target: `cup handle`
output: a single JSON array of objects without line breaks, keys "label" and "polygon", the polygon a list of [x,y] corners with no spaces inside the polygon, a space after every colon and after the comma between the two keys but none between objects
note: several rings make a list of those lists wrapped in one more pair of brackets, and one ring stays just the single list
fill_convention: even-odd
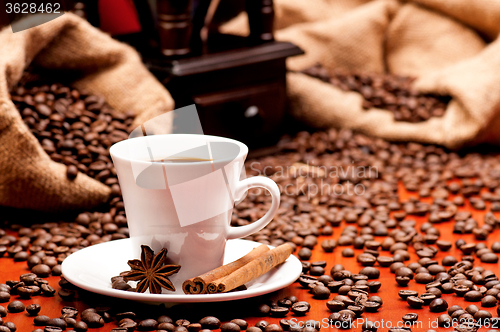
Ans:
[{"label": "cup handle", "polygon": [[229,227],[227,235],[227,239],[235,239],[245,237],[258,231],[265,227],[273,218],[279,207],[280,199],[280,193],[277,184],[272,180],[266,177],[260,176],[257,176],[249,178],[243,180],[238,183],[235,192],[235,196],[236,200],[239,200],[247,190],[257,187],[261,187],[266,189],[270,192],[272,199],[271,206],[265,215],[258,220],[248,225],[237,227]]}]

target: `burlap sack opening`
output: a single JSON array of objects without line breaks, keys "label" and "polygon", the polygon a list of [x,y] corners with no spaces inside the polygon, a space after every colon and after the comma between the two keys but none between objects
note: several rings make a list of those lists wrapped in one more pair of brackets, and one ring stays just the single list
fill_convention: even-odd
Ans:
[{"label": "burlap sack opening", "polygon": [[52,161],[23,122],[19,113],[10,99],[9,90],[16,85],[29,65],[50,70],[66,71],[70,74],[77,72],[80,78],[73,83],[76,88],[104,96],[109,104],[119,111],[133,111],[136,115],[134,126],[163,113],[172,110],[174,106],[171,96],[143,65],[139,56],[131,47],[116,41],[73,14],[67,13],[57,19],[36,27],[14,34],[9,27],[0,32],[0,147],[0,206],[31,209],[52,212],[77,209],[86,209],[94,207],[107,201],[111,190],[103,184],[81,173],[73,181],[66,178],[66,166]]},{"label": "burlap sack opening", "polygon": [[[417,123],[396,122],[389,111],[378,109],[362,110],[362,96],[352,92],[344,92],[330,85],[298,73],[288,73],[288,87],[292,113],[304,122],[317,127],[339,127],[359,130],[367,134],[393,140],[415,141],[440,144],[453,149],[480,143],[500,143],[500,132],[496,129],[500,116],[500,75],[496,74],[500,67],[500,41],[496,39],[500,30],[500,3],[493,0],[456,0],[452,1],[432,0],[410,0],[406,1],[388,0],[360,1],[338,0],[275,0],[276,24],[276,39],[295,43],[306,51],[305,55],[288,59],[287,66],[294,71],[300,71],[319,62],[328,69],[341,68],[351,71],[361,71],[416,76],[414,87],[421,92],[448,95],[452,97],[444,116]],[[222,32],[244,35],[248,33],[245,14],[240,15],[220,28]]]}]

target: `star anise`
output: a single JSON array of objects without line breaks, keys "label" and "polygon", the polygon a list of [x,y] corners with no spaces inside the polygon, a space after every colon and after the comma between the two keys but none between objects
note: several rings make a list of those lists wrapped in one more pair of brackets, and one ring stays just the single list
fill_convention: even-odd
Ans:
[{"label": "star anise", "polygon": [[152,249],[148,246],[142,244],[141,249],[141,260],[136,259],[127,261],[131,269],[130,271],[123,272],[120,274],[124,279],[126,281],[139,281],[136,287],[136,291],[143,293],[149,288],[150,294],[161,294],[163,288],[164,288],[170,291],[175,291],[175,287],[167,277],[178,272],[181,267],[180,265],[165,265],[165,261],[167,256],[167,249],[163,248],[160,252],[155,255]]}]

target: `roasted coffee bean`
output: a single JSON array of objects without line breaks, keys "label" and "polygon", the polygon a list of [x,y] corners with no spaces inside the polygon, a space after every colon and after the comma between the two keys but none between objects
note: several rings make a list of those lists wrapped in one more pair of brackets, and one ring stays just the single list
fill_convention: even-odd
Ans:
[{"label": "roasted coffee bean", "polygon": [[21,301],[15,300],[11,302],[10,302],[7,307],[8,312],[13,313],[17,313],[22,312],[25,310],[25,306]]},{"label": "roasted coffee bean", "polygon": [[366,312],[374,312],[378,311],[378,310],[381,306],[381,304],[377,302],[371,301],[367,301],[363,303]]},{"label": "roasted coffee bean", "polygon": [[82,320],[91,328],[98,328],[104,326],[104,320],[101,315],[98,314],[94,312],[90,312],[84,315],[83,311],[82,313]]},{"label": "roasted coffee bean", "polygon": [[396,279],[396,283],[397,281],[398,285],[403,286],[403,287],[408,285],[411,279],[409,277],[403,276],[397,276]]},{"label": "roasted coffee bean", "polygon": [[492,314],[485,310],[479,310],[473,314],[475,320],[480,321],[484,323],[485,321],[490,319],[492,318]]},{"label": "roasted coffee bean", "polygon": [[309,260],[312,254],[312,253],[311,249],[304,247],[300,249],[297,254],[301,260]]},{"label": "roasted coffee bean", "polygon": [[440,298],[436,298],[438,299],[434,299],[429,305],[429,308],[431,312],[442,312],[447,310],[448,308],[448,303],[444,300]]},{"label": "roasted coffee bean", "polygon": [[42,294],[45,296],[54,296],[55,292],[55,289],[49,285],[47,284],[43,284],[41,287]]},{"label": "roasted coffee bean", "polygon": [[407,278],[413,279],[414,275],[413,271],[407,267],[403,267],[405,266],[401,267],[396,270],[395,271],[396,276],[405,277],[409,277]]},{"label": "roasted coffee bean", "polygon": [[356,319],[356,315],[353,311],[346,309],[345,309],[338,312],[339,316],[337,320],[340,324],[340,328],[342,329],[346,329],[351,327],[352,322]]},{"label": "roasted coffee bean", "polygon": [[344,309],[346,307],[344,303],[345,302],[334,300],[326,302],[326,305],[329,310],[333,312],[337,312]]},{"label": "roasted coffee bean", "polygon": [[414,313],[408,313],[403,316],[402,319],[405,322],[412,322],[417,321],[418,317],[418,314]]},{"label": "roasted coffee bean", "polygon": [[437,296],[436,295],[429,293],[423,293],[418,296],[420,299],[424,301],[424,305],[431,305],[429,304],[437,298]]},{"label": "roasted coffee bean", "polygon": [[486,263],[497,263],[498,261],[498,257],[495,253],[491,252],[481,255],[480,258],[481,262]]},{"label": "roasted coffee bean", "polygon": [[313,297],[317,299],[328,299],[331,293],[329,289],[323,285],[318,285],[314,287],[312,291]]},{"label": "roasted coffee bean", "polygon": [[309,271],[310,275],[316,276],[320,276],[324,274],[325,272],[324,268],[320,266],[312,266]]},{"label": "roasted coffee bean", "polygon": [[[159,323],[159,324],[157,328],[159,330],[172,331],[177,327],[173,324],[168,322]],[[203,331],[208,329],[203,329],[199,331]]]},{"label": "roasted coffee bean", "polygon": [[263,332],[264,330],[269,324],[270,323],[264,320],[261,320],[256,323],[255,322],[255,327],[257,327],[261,329]]},{"label": "roasted coffee bean", "polygon": [[481,300],[482,299],[482,295],[480,292],[476,291],[468,291],[463,295],[465,300],[471,302],[477,302]]},{"label": "roasted coffee bean", "polygon": [[189,332],[187,328],[183,326],[177,326],[171,331],[176,332]]},{"label": "roasted coffee bean", "polygon": [[46,325],[49,326],[57,327],[61,329],[61,330],[65,330],[67,328],[67,324],[66,321],[60,318],[51,318],[47,323]]},{"label": "roasted coffee bean", "polygon": [[67,318],[65,317],[72,318],[76,318],[78,314],[78,309],[68,306],[66,306],[61,309],[62,318]]},{"label": "roasted coffee bean", "polygon": [[40,312],[41,308],[42,307],[38,304],[34,303],[35,304],[31,304],[27,306],[26,305],[26,310],[29,315],[31,316],[35,316]]},{"label": "roasted coffee bean", "polygon": [[76,295],[76,291],[69,289],[60,289],[58,292],[58,294],[64,302],[65,301],[73,301]]},{"label": "roasted coffee bean", "polygon": [[0,318],[3,317],[5,317],[7,314],[7,310],[4,306],[0,306]]},{"label": "roasted coffee bean", "polygon": [[245,320],[241,319],[235,319],[231,320],[231,322],[239,326],[241,330],[246,330],[248,326],[248,324]]},{"label": "roasted coffee bean", "polygon": [[345,257],[354,257],[355,253],[353,252],[355,251],[350,248],[346,248],[342,250],[342,256]]},{"label": "roasted coffee bean", "polygon": [[[321,246],[324,251],[328,253],[333,252],[337,245],[337,243],[335,240],[331,239],[326,239],[328,240],[324,240],[321,242]],[[325,229],[324,227],[323,230]]]},{"label": "roasted coffee bean", "polygon": [[[202,329],[208,329],[212,330],[219,329],[221,325],[221,324],[220,320],[216,317],[212,316],[207,316],[199,320],[200,325],[201,323]],[[269,309],[266,314],[266,315],[269,313],[270,309],[270,307],[266,305]]]},{"label": "roasted coffee bean", "polygon": [[[133,320],[129,318],[122,318],[118,323],[119,327],[125,328],[128,330],[134,331],[136,329],[137,325],[137,323]],[[172,324],[172,329],[170,330],[173,330],[174,326]],[[95,315],[95,312],[94,313]]]},{"label": "roasted coffee bean", "polygon": [[263,330],[258,327],[254,326],[249,327],[246,331],[249,332],[263,332]]},{"label": "roasted coffee bean", "polygon": [[481,306],[486,307],[493,307],[497,305],[497,298],[491,295],[487,295],[483,297],[481,301]]},{"label": "roasted coffee bean", "polygon": [[38,315],[40,316],[36,316],[33,321],[35,326],[43,326],[47,325],[47,324],[50,319],[50,317],[43,315]]},{"label": "roasted coffee bean", "polygon": [[381,286],[382,285],[380,281],[371,281],[367,283],[367,284],[369,291],[373,293],[378,292]]},{"label": "roasted coffee bean", "polygon": [[[283,332],[283,330],[280,325],[274,324],[269,324],[269,325],[265,327],[264,332]],[[220,331],[222,332],[222,330]]]},{"label": "roasted coffee bean", "polygon": [[86,323],[82,321],[78,321],[73,325],[73,329],[77,332],[86,332],[88,329],[88,327]]},{"label": "roasted coffee bean", "polygon": [[418,292],[413,290],[400,290],[398,293],[399,296],[404,300],[405,300],[410,296],[418,296]]},{"label": "roasted coffee bean", "polygon": [[[285,319],[281,319],[279,322],[280,325],[284,332],[285,331],[289,331],[293,323],[292,321]],[[244,331],[246,329],[245,327]]]},{"label": "roasted coffee bean", "polygon": [[367,276],[369,280],[370,279],[378,279],[380,275],[380,271],[376,268],[372,267],[365,267],[359,271],[359,273]]},{"label": "roasted coffee bean", "polygon": [[290,308],[286,307],[282,307],[276,306],[278,307],[272,307],[270,310],[270,315],[273,317],[283,317],[287,315],[290,310]]},{"label": "roasted coffee bean", "polygon": [[423,284],[426,284],[432,282],[434,279],[432,275],[428,273],[418,273],[414,276],[415,282]]},{"label": "roasted coffee bean", "polygon": [[0,291],[0,302],[2,303],[7,302],[9,301],[11,296],[9,292],[4,291]]},{"label": "roasted coffee bean", "polygon": [[310,305],[308,302],[302,301],[298,301],[292,305],[291,310],[296,316],[302,316],[306,314],[310,309]]},{"label": "roasted coffee bean", "polygon": [[35,265],[31,270],[31,272],[35,274],[39,277],[44,278],[49,276],[51,272],[51,268],[48,265],[44,264],[37,264],[39,265]]},{"label": "roasted coffee bean", "polygon": [[436,244],[439,249],[439,250],[444,251],[449,251],[451,249],[452,245],[452,243],[448,241],[445,241],[440,240],[436,241]]},{"label": "roasted coffee bean", "polygon": [[156,320],[152,319],[143,319],[145,320],[141,320],[137,325],[137,330],[140,331],[152,331],[157,329],[158,323]]},{"label": "roasted coffee bean", "polygon": [[416,309],[420,309],[424,305],[424,301],[421,299],[415,296],[410,296],[406,298],[406,300],[410,307]]},{"label": "roasted coffee bean", "polygon": [[[381,108],[386,108],[392,112],[395,121],[419,122],[427,120],[432,117],[440,117],[444,115],[447,103],[450,99],[449,97],[426,95],[419,93],[412,94],[410,86],[413,79],[406,77],[398,77],[387,75],[378,75],[378,76],[362,74],[348,75],[340,70],[336,71],[330,71],[320,65],[303,70],[303,73],[329,83],[345,91],[354,91],[359,93],[364,99],[362,105],[364,109],[369,109],[374,107]],[[407,96],[404,103],[398,103],[399,98],[403,94]]]},{"label": "roasted coffee bean", "polygon": [[452,325],[452,320],[450,316],[451,315],[445,314],[440,314],[442,315],[438,316],[437,322],[439,327],[451,327]]}]

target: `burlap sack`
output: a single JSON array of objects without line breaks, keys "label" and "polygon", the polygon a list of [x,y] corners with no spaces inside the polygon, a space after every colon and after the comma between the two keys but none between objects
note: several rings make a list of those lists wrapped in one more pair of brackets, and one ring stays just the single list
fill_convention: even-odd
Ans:
[{"label": "burlap sack", "polygon": [[[328,84],[299,73],[289,73],[287,80],[292,113],[309,124],[318,127],[339,127],[355,129],[373,135],[392,140],[411,140],[429,143],[435,143],[454,148],[485,142],[499,144],[500,132],[495,128],[500,118],[500,75],[496,74],[500,68],[500,41],[495,39],[500,31],[500,2],[492,0],[414,0],[408,1],[386,0],[376,0],[369,2],[351,2],[359,6],[354,7],[345,6],[346,0],[276,0],[276,39],[295,43],[306,51],[305,55],[288,59],[287,65],[290,70],[299,71],[319,62],[328,69],[341,68],[351,71],[363,71],[415,76],[419,78],[414,84],[416,89],[425,92],[451,95],[452,99],[443,117],[430,119],[421,123],[396,122],[389,111],[377,109],[362,110],[362,96],[352,92],[344,92]],[[221,28],[225,33],[246,34],[245,18],[244,13]],[[294,18],[296,22],[291,24],[289,18]]]},{"label": "burlap sack", "polygon": [[137,114],[136,125],[165,112],[173,109],[173,101],[170,95],[142,64],[139,55],[130,47],[114,40],[75,15],[67,13],[57,19],[36,27],[14,34],[9,27],[0,32],[0,206],[33,209],[43,211],[57,211],[90,208],[106,202],[111,190],[99,182],[81,173],[72,182],[66,178],[66,166],[52,161],[26,126],[10,99],[9,90],[18,83],[24,71],[29,64],[47,69],[67,70],[68,74],[76,72],[82,76],[73,84],[77,87],[104,96],[110,105],[119,111],[131,110]]}]

